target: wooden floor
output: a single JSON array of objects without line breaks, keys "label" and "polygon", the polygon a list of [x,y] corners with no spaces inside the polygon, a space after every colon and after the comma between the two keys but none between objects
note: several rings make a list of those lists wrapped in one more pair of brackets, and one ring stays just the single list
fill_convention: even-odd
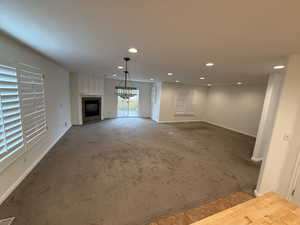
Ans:
[{"label": "wooden floor", "polygon": [[184,212],[179,213],[175,215],[160,219],[157,221],[150,224],[151,225],[189,225],[195,222],[215,214],[222,211],[226,209],[232,208],[232,207],[247,201],[254,198],[254,197],[248,194],[242,192],[238,192],[218,199],[214,201],[200,206],[195,208],[190,209]]},{"label": "wooden floor", "polygon": [[278,195],[274,193],[268,193],[260,197],[254,198],[247,194],[239,192],[225,197],[204,205],[170,217],[164,218],[150,224],[151,225],[226,225],[300,225],[300,208],[294,204],[282,198]]},{"label": "wooden floor", "polygon": [[287,201],[283,199],[275,193],[268,193],[260,197],[253,199],[221,212],[194,223],[192,224],[195,225],[257,225],[300,225],[300,208],[294,204]]}]

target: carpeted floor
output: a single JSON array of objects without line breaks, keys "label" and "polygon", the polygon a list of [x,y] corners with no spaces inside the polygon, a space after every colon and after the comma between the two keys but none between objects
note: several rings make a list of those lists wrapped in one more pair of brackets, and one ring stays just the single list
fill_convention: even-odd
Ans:
[{"label": "carpeted floor", "polygon": [[258,177],[259,168],[250,161],[251,152],[254,145],[254,138],[243,135],[204,123],[159,124],[147,119],[131,118],[108,120],[79,127],[73,127],[55,146],[16,190],[5,203],[0,206],[0,218],[15,216],[17,225],[143,225],[163,217],[172,215],[190,209],[235,192],[242,191],[252,193]]}]

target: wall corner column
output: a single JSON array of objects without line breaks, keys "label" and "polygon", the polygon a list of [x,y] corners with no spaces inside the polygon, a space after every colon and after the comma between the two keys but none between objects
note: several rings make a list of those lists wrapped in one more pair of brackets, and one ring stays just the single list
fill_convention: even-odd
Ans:
[{"label": "wall corner column", "polygon": [[297,135],[294,132],[299,110],[300,102],[300,54],[294,54],[289,57],[287,67],[286,74],[284,78],[277,111],[270,141],[265,158],[262,165],[256,190],[256,193],[262,194],[271,191],[277,192],[284,197],[288,197],[288,188],[292,174],[292,166],[296,157],[291,153],[296,151],[292,147],[292,142],[297,139]]}]

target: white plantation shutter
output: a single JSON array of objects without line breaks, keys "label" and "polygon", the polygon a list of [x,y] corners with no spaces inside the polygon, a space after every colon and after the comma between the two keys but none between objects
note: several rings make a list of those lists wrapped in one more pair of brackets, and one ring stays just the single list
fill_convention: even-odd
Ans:
[{"label": "white plantation shutter", "polygon": [[23,130],[22,128],[21,111],[19,94],[18,85],[17,72],[16,68],[0,65],[0,161],[4,159],[8,156],[19,150],[22,150],[24,147]]},{"label": "white plantation shutter", "polygon": [[39,140],[47,130],[46,115],[45,101],[44,88],[44,81],[43,74],[37,68],[27,67],[23,65],[19,71],[19,81],[22,111],[23,125],[24,136],[26,144],[33,144],[39,141]]},{"label": "white plantation shutter", "polygon": [[7,158],[14,153],[18,151],[22,151],[26,148],[29,149],[43,137],[47,130],[44,85],[44,79],[40,69],[23,64],[18,64],[17,67],[8,66],[4,65],[0,65],[0,162]]}]

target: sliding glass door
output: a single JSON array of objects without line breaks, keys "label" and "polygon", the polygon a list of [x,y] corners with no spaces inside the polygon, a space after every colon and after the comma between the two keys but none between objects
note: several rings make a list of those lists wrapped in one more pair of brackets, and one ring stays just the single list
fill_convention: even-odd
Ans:
[{"label": "sliding glass door", "polygon": [[117,96],[118,105],[117,106],[117,113],[118,117],[138,117],[139,115],[139,90],[136,90],[136,94],[137,93],[135,96],[128,98],[130,99],[125,99],[119,96]]}]

